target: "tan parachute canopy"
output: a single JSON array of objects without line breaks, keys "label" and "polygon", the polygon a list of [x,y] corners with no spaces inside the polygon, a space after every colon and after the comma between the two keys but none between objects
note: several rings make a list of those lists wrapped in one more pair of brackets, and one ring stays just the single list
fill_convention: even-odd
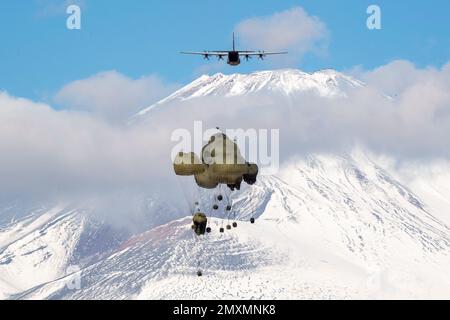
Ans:
[{"label": "tan parachute canopy", "polygon": [[243,180],[250,185],[255,184],[258,171],[258,166],[252,163],[246,162],[242,156],[236,143],[232,141],[223,133],[219,133],[212,136],[209,141],[202,149],[201,160],[194,152],[186,153],[180,152],[176,157],[174,161],[174,170],[177,175],[182,176],[189,176],[193,175],[198,186],[208,189],[216,188],[220,184],[225,184],[232,190],[236,189],[239,190]]}]

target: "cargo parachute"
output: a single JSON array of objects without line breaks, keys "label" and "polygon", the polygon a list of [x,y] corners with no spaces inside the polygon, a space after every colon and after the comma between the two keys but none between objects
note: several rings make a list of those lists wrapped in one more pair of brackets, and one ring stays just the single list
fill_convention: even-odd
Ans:
[{"label": "cargo parachute", "polygon": [[194,176],[196,182],[199,187],[207,189],[212,189],[216,188],[221,184],[227,185],[232,191],[236,190],[240,190],[242,181],[250,185],[255,184],[258,173],[258,166],[253,163],[246,162],[242,156],[236,143],[232,141],[223,133],[219,133],[212,136],[209,141],[202,149],[201,159],[194,152],[186,153],[182,152],[178,153],[174,161],[174,170],[177,176]]},{"label": "cargo parachute", "polygon": [[[241,154],[236,142],[232,141],[223,133],[218,133],[210,137],[209,141],[202,149],[201,158],[193,152],[185,153],[180,151],[176,156],[173,164],[174,170],[176,175],[182,177],[194,176],[195,181],[199,188],[212,189],[214,194],[211,209],[217,212],[220,209],[227,213],[227,218],[228,222],[225,228],[223,219],[219,230],[221,234],[228,230],[237,228],[236,213],[233,209],[230,193],[236,190],[240,190],[243,181],[250,185],[255,185],[258,173],[258,167],[256,164],[247,162]],[[200,203],[198,198],[194,203],[192,225],[192,229],[198,241],[206,234],[211,233],[210,221],[200,208]],[[199,269],[197,275],[202,277],[201,262],[201,256],[197,260]],[[255,223],[255,219],[252,217],[249,222]]]}]

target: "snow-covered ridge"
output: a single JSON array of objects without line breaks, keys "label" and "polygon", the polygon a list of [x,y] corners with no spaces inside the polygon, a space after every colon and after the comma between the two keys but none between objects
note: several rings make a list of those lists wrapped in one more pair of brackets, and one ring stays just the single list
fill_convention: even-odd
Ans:
[{"label": "snow-covered ridge", "polygon": [[210,76],[204,75],[174,93],[166,98],[144,109],[134,116],[137,117],[144,115],[156,107],[174,101],[183,101],[195,98],[209,96],[221,96],[225,97],[242,96],[253,93],[266,91],[274,93],[275,92],[287,95],[312,91],[323,97],[345,96],[346,92],[354,88],[363,87],[364,83],[353,78],[331,69],[323,70],[312,73],[308,73],[295,69],[281,69],[283,70],[266,71],[262,71],[249,74],[237,74],[225,75],[220,73]]},{"label": "snow-covered ridge", "polygon": [[[30,210],[14,206],[0,209],[0,299],[261,299],[394,298],[450,298],[450,279],[447,272],[450,267],[450,179],[441,175],[439,180],[421,179],[410,184],[399,178],[394,169],[385,168],[375,159],[361,151],[348,154],[313,154],[293,160],[282,167],[278,174],[258,178],[258,183],[233,194],[233,206],[239,227],[221,235],[217,230],[228,222],[223,212],[206,210],[215,231],[199,241],[192,232],[190,210],[182,210],[160,197],[146,194],[144,202],[128,206],[127,219],[137,208],[145,207],[145,213],[139,221],[143,229],[132,235],[113,228],[102,220],[96,221],[82,204],[55,207],[51,206]],[[209,96],[259,98],[256,93],[278,97],[296,98],[305,92],[317,94],[325,99],[341,97],[365,84],[333,70],[325,70],[310,74],[295,70],[277,70],[248,74],[203,76],[152,107],[142,111],[142,116],[157,105],[159,111],[165,112],[167,103]],[[80,274],[81,290],[69,290],[65,284]],[[195,195],[206,208],[211,208],[211,194]],[[77,265],[82,271],[74,273],[67,267]],[[205,272],[202,278],[195,276],[199,266]],[[254,225],[248,222],[251,216],[257,219]]]},{"label": "snow-covered ridge", "polygon": [[[221,213],[211,219],[214,232],[201,240],[196,239],[190,227],[191,218],[182,218],[149,230],[123,242],[108,256],[82,269],[82,290],[67,291],[64,284],[68,278],[55,280],[31,289],[13,297],[23,299],[162,299],[243,299],[303,298],[307,299],[344,298],[442,298],[448,296],[450,284],[446,271],[450,263],[450,227],[435,216],[442,208],[433,202],[423,199],[366,156],[357,153],[350,155],[311,155],[293,162],[274,176],[261,177],[257,184],[233,195],[239,227],[221,235],[217,230],[227,221],[219,218]],[[205,276],[200,279],[195,274],[200,264]],[[251,216],[257,217],[257,224],[251,225],[248,221]]]}]

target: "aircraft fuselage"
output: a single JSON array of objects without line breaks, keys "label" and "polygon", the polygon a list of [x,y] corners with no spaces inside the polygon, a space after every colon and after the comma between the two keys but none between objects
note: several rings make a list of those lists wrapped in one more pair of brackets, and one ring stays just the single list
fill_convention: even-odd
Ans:
[{"label": "aircraft fuselage", "polygon": [[231,51],[229,52],[228,53],[228,58],[227,63],[232,66],[236,66],[240,65],[240,56],[238,51]]}]

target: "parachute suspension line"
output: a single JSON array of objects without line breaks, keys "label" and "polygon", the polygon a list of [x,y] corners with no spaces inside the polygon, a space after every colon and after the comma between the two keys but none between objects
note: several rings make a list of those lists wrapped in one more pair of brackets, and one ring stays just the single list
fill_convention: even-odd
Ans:
[{"label": "parachute suspension line", "polygon": [[[215,198],[216,205],[219,209],[219,198],[221,202],[222,201],[224,200],[222,193],[222,185],[219,185]],[[224,226],[223,211],[222,209],[221,219],[220,217],[221,222],[220,225],[220,230],[219,228],[220,233],[224,233],[225,229]]]},{"label": "parachute suspension line", "polygon": [[203,275],[204,268],[205,266],[204,259],[202,254],[205,250],[204,251],[205,241],[205,240],[207,240],[202,238],[206,236],[205,235],[197,236],[196,234],[197,240],[196,239],[197,255],[197,274],[199,277]]},{"label": "parachute suspension line", "polygon": [[[230,230],[231,228],[230,222],[231,206],[229,194],[228,194],[226,188],[227,190],[228,186],[226,186],[224,192],[223,190],[226,200],[226,204],[225,211],[227,214],[227,227],[226,225],[227,230]],[[230,177],[230,172],[229,168],[230,164],[228,162],[229,160],[227,156],[228,150],[227,151],[227,146],[223,146],[226,151],[224,154],[224,162],[226,166],[226,171],[227,177]],[[234,145],[233,148],[233,152],[232,156],[234,161],[233,161],[231,165],[235,165],[236,163],[236,151],[235,149],[236,145]],[[224,145],[226,143],[225,139],[224,141]]]},{"label": "parachute suspension line", "polygon": [[198,274],[201,274],[202,272],[203,261],[202,260],[203,242],[201,238],[203,236],[198,236],[198,255],[197,262]]},{"label": "parachute suspension line", "polygon": [[201,195],[201,191],[200,187],[196,184],[194,184],[194,197],[196,202],[200,203]]},{"label": "parachute suspension line", "polygon": [[200,187],[196,184],[195,183],[194,196],[195,201],[194,203],[196,207],[195,209],[197,212],[201,212],[205,214],[207,217],[207,213],[203,212],[204,210],[204,206],[202,205],[201,198],[201,191]]},{"label": "parachute suspension line", "polygon": [[200,278],[203,274],[205,266],[206,261],[202,253],[206,251],[205,248],[207,242],[206,241],[206,237],[208,233],[207,233],[200,235],[195,234],[197,233],[193,233],[194,239],[194,243],[195,249],[192,255],[196,262],[197,274]]},{"label": "parachute suspension line", "polygon": [[228,225],[230,222],[231,210],[231,206],[229,194],[228,195],[227,190],[224,190],[225,200],[225,209],[227,213],[227,215]]},{"label": "parachute suspension line", "polygon": [[[207,251],[206,248],[207,244],[208,244],[207,240],[208,234],[209,236],[210,231],[206,231],[206,233],[202,235],[196,235],[197,258],[197,276],[202,277],[203,273],[207,268],[206,262],[207,262],[206,258],[204,257],[202,253]],[[207,226],[209,225],[210,221],[208,218],[207,222]]]},{"label": "parachute suspension line", "polygon": [[[254,215],[256,212],[256,210],[258,206],[258,202],[256,201],[256,202],[253,206],[251,203],[250,208],[251,214],[250,223],[253,224],[255,223],[255,219]],[[251,197],[250,197],[251,199],[253,198]],[[256,199],[256,197],[254,198]]]},{"label": "parachute suspension line", "polygon": [[221,219],[221,225],[220,232],[223,232],[224,228],[223,230],[224,224],[224,219]]},{"label": "parachute suspension line", "polygon": [[181,182],[182,177],[177,177],[177,181],[180,188],[181,189],[190,212],[192,216],[193,216],[195,212],[195,205],[191,200],[189,196],[187,190],[186,192],[184,185],[183,187],[182,180]]},{"label": "parachute suspension line", "polygon": [[[227,195],[227,190],[223,190],[225,202],[225,206],[224,211],[226,212],[227,222],[226,229],[229,230],[231,229],[230,221],[231,209],[229,198],[228,193]],[[227,188],[222,188],[225,189]]]},{"label": "parachute suspension line", "polygon": [[[226,191],[226,187],[225,187],[222,185],[219,186],[220,196],[221,197],[220,199],[224,201],[224,208],[222,208],[222,212],[226,212],[226,218],[227,220],[226,229],[229,230],[231,229],[230,220],[230,210],[228,210],[232,208],[229,208],[229,198]],[[223,227],[225,218],[224,216],[222,220],[222,225],[221,232],[224,231]]]},{"label": "parachute suspension line", "polygon": [[[218,211],[220,207],[219,206],[218,200],[219,194],[217,189],[214,189],[212,193],[211,206],[211,211]],[[220,233],[223,233],[223,220],[221,219],[222,221],[220,229]]]},{"label": "parachute suspension line", "polygon": [[199,237],[197,234],[193,233],[194,241],[194,251],[192,255],[193,259],[198,263],[196,265],[197,269],[197,273],[199,276],[202,272],[200,268],[200,256],[201,252],[199,242]]},{"label": "parachute suspension line", "polygon": [[229,208],[229,217],[233,216],[232,217],[232,224],[233,228],[235,228],[237,227],[236,216],[236,211],[232,204],[232,198],[231,200],[229,196],[228,199],[229,204],[227,208],[228,210]]},{"label": "parachute suspension line", "polygon": [[226,195],[226,199],[227,205],[226,209],[229,213],[229,218],[233,212],[234,214],[234,218],[233,218],[235,221],[235,211],[232,204],[231,193],[228,193],[228,191],[225,192],[227,192]]}]

